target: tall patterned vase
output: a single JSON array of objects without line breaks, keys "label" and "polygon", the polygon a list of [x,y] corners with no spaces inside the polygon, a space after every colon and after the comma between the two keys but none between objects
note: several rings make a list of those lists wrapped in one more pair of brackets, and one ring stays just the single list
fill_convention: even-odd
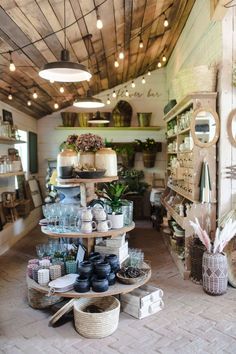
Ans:
[{"label": "tall patterned vase", "polygon": [[203,257],[202,266],[203,288],[205,292],[211,295],[221,295],[226,293],[227,289],[228,277],[227,264],[227,260],[226,255],[222,253],[218,253],[214,254],[208,252],[204,252]]}]

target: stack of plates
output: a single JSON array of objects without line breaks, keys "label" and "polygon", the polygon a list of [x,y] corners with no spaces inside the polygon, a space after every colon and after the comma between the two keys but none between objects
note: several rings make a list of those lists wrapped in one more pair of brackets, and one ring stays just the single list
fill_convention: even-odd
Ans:
[{"label": "stack of plates", "polygon": [[50,282],[49,282],[48,286],[55,292],[66,292],[72,290],[73,290],[73,285],[75,281],[78,276],[78,274],[74,274],[72,273],[56,279]]}]

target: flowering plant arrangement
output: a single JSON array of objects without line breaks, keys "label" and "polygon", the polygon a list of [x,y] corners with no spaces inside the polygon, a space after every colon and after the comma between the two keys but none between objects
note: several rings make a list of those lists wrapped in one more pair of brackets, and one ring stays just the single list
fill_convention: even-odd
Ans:
[{"label": "flowering plant arrangement", "polygon": [[144,142],[138,139],[135,139],[136,142],[141,151],[145,151],[154,152],[157,150],[157,145],[155,140],[153,139],[147,138]]},{"label": "flowering plant arrangement", "polygon": [[232,221],[232,219],[229,219],[227,223],[225,225],[223,229],[217,228],[214,241],[213,243],[206,231],[202,229],[197,218],[195,218],[195,222],[190,221],[190,224],[193,228],[196,234],[206,248],[208,252],[214,254],[223,252],[223,251],[225,247],[228,243],[236,234],[236,221]]},{"label": "flowering plant arrangement", "polygon": [[100,136],[93,134],[90,133],[86,134],[80,134],[76,140],[75,144],[78,151],[87,152],[95,152],[100,149],[104,147],[104,143],[102,138]]}]

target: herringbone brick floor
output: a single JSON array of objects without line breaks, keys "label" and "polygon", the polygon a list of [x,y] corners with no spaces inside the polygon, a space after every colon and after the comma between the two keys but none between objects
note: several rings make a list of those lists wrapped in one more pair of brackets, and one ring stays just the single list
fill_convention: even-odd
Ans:
[{"label": "herringbone brick floor", "polygon": [[201,286],[182,280],[164,245],[160,235],[146,223],[140,223],[130,238],[130,245],[143,248],[146,258],[152,262],[152,278],[151,283],[163,289],[165,306],[163,311],[142,320],[138,320],[126,314],[121,314],[118,330],[111,336],[100,340],[93,340],[82,338],[74,329],[72,320],[56,328],[48,327],[50,311],[34,310],[28,306],[26,295],[25,272],[27,260],[35,256],[35,244],[46,241],[44,237],[38,227],[22,240],[8,253],[0,257],[0,352],[9,354],[66,353],[70,354],[79,353],[91,354],[95,353],[114,354],[122,353],[131,354],[142,353],[146,354],[161,353],[167,354],[178,353],[182,354],[189,353],[236,353],[236,289],[229,287],[226,295],[213,297],[204,293]]}]

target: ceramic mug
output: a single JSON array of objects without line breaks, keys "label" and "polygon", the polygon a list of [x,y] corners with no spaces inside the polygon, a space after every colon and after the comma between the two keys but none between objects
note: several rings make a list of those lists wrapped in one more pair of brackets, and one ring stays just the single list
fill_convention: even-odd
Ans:
[{"label": "ceramic mug", "polygon": [[83,221],[81,222],[80,231],[83,233],[92,233],[92,231],[96,230],[96,225],[95,221]]},{"label": "ceramic mug", "polygon": [[94,217],[97,221],[101,221],[106,220],[107,215],[106,214],[105,210],[101,207],[94,207],[93,209],[93,213]]},{"label": "ceramic mug", "polygon": [[112,224],[111,220],[100,220],[102,221],[98,221],[97,226],[97,231],[100,232],[106,232],[110,229],[112,228]]},{"label": "ceramic mug", "polygon": [[81,213],[81,220],[84,221],[92,221],[93,217],[92,210],[88,208],[84,208]]}]

